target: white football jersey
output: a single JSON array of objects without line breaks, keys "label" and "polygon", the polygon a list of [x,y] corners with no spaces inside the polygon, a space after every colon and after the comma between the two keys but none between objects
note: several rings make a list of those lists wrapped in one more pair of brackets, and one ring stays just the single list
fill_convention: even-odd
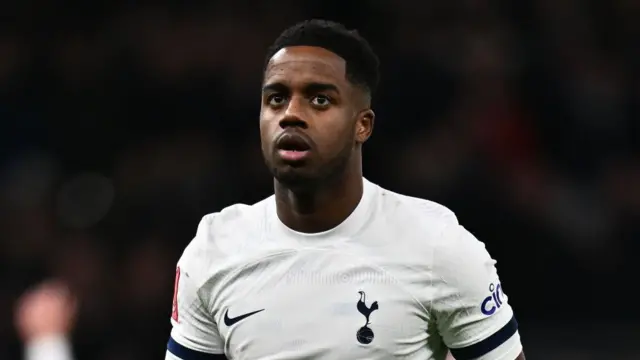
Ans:
[{"label": "white football jersey", "polygon": [[391,192],[364,180],[364,194],[357,208],[342,224],[326,232],[310,234],[295,232],[278,220],[273,196],[253,205],[234,205],[203,217],[194,239],[187,247],[178,263],[171,333],[166,359],[215,359],[214,354],[223,354],[229,359],[389,359],[444,360],[449,348],[456,359],[514,360],[522,349],[513,312],[507,301],[495,268],[496,261],[489,256],[484,245],[460,225],[452,211],[436,203]]}]

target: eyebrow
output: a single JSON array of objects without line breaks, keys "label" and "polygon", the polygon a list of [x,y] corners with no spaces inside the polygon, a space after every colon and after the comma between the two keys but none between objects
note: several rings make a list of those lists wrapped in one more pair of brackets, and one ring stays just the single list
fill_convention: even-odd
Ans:
[{"label": "eyebrow", "polygon": [[[327,83],[315,82],[305,84],[304,89],[304,93],[313,93],[331,91],[338,93],[340,92],[337,86],[333,84]],[[263,85],[262,92],[286,92],[290,90],[288,88],[285,84],[278,82],[274,83]]]}]

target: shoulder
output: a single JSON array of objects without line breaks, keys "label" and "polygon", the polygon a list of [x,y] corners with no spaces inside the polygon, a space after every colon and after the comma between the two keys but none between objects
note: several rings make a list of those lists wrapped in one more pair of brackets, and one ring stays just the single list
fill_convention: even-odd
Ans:
[{"label": "shoulder", "polygon": [[225,237],[235,237],[245,235],[256,231],[264,227],[275,202],[272,196],[268,198],[251,205],[243,204],[238,203],[224,208],[218,212],[207,215],[210,219],[210,225],[208,228],[209,232],[213,234],[219,240]]},{"label": "shoulder", "polygon": [[222,260],[240,252],[249,245],[248,241],[260,234],[265,225],[270,209],[271,197],[252,205],[244,204],[234,204],[224,208],[220,211],[208,214],[202,217],[197,227],[196,233],[184,250],[177,265],[182,269],[190,269],[194,272],[206,273],[211,264],[218,263]]},{"label": "shoulder", "polygon": [[460,224],[456,215],[452,210],[443,205],[433,201],[401,194],[380,188],[379,193],[379,207],[387,220],[391,225],[396,233],[409,235],[408,237],[417,239],[417,244],[427,248],[438,268],[447,268],[459,269],[462,265],[467,264],[472,267],[480,261],[484,263],[493,263],[487,253],[485,245]]},{"label": "shoulder", "polygon": [[384,206],[385,206],[389,209],[396,209],[402,211],[404,215],[408,213],[414,216],[419,216],[422,220],[433,221],[444,224],[455,223],[457,224],[457,218],[454,212],[445,206],[436,202],[425,199],[405,195],[381,188],[379,194]]},{"label": "shoulder", "polygon": [[432,244],[440,237],[442,233],[454,227],[458,226],[458,219],[454,212],[445,206],[436,202],[424,199],[401,194],[380,187],[378,193],[379,208],[387,222],[398,231],[401,230],[414,232],[416,236],[425,240]]}]

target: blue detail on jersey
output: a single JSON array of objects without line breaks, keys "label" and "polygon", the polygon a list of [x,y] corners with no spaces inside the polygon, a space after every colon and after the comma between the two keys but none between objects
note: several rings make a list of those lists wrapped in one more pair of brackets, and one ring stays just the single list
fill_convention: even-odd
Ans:
[{"label": "blue detail on jersey", "polygon": [[518,329],[518,324],[514,315],[508,323],[495,333],[483,341],[467,347],[458,349],[450,349],[451,353],[456,360],[470,360],[478,358],[490,352],[500,346],[514,335]]},{"label": "blue detail on jersey", "polygon": [[499,282],[495,287],[493,283],[489,285],[489,290],[491,295],[485,298],[482,302],[480,306],[481,312],[486,315],[489,316],[496,312],[496,310],[500,308],[503,302],[502,303],[501,293],[503,296],[501,285]]},{"label": "blue detail on jersey", "polygon": [[167,347],[168,351],[177,357],[183,360],[226,360],[225,354],[212,354],[201,352],[194,350],[188,348],[180,344],[170,337]]}]

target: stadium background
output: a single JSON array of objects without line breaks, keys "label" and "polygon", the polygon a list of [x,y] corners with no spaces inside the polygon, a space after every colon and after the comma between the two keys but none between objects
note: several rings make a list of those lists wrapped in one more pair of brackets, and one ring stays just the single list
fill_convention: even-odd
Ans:
[{"label": "stadium background", "polygon": [[330,18],[360,29],[382,58],[382,85],[373,105],[378,115],[373,138],[365,145],[365,169],[368,179],[396,191],[437,201],[451,208],[498,260],[498,269],[519,318],[525,348],[530,359],[639,359],[640,327],[637,296],[640,198],[638,148],[640,97],[639,63],[640,3],[632,0],[440,1],[293,1],[105,2],[37,1],[3,2],[0,38],[0,140],[3,148],[0,166],[0,282],[0,345],[1,359],[19,359],[20,345],[10,320],[16,296],[41,280],[57,276],[67,280],[81,299],[81,312],[74,339],[78,360],[162,359],[168,334],[175,261],[192,237],[201,216],[235,202],[255,202],[270,194],[272,184],[260,157],[258,130],[259,92],[264,50],[283,28],[308,17]]}]

